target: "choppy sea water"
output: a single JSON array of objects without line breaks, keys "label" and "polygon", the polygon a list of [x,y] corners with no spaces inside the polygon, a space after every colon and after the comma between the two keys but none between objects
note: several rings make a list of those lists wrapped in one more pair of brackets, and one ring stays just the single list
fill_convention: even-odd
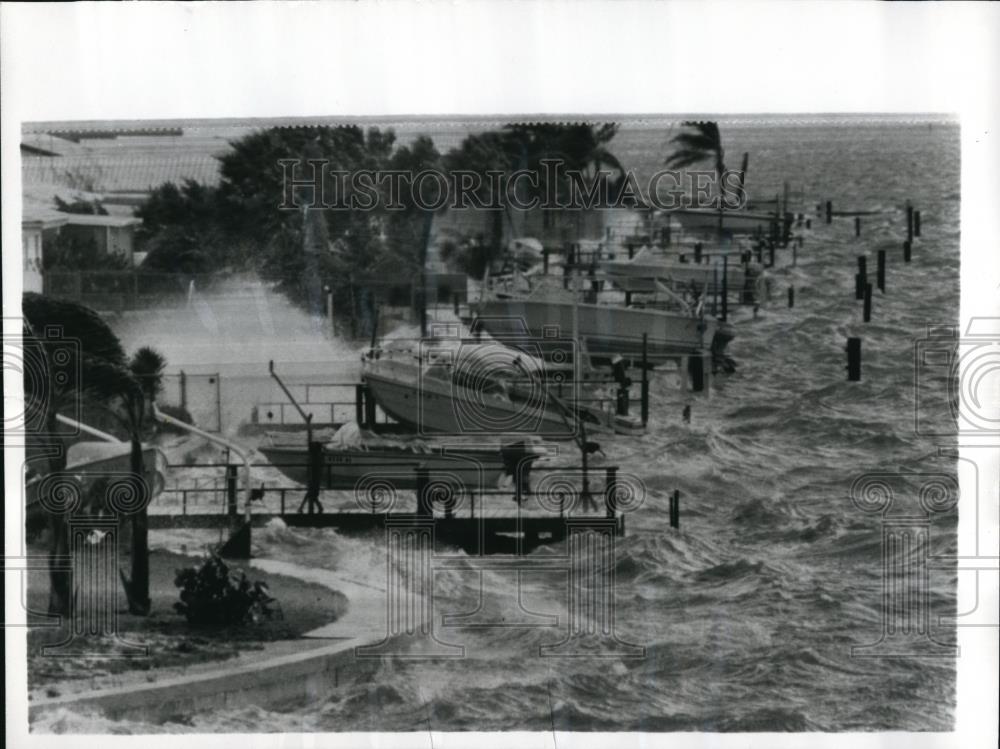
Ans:
[{"label": "choppy sea water", "polygon": [[[645,649],[642,657],[618,657],[610,644],[596,657],[539,657],[539,648],[562,640],[564,629],[550,627],[438,628],[439,640],[465,645],[465,657],[451,660],[391,660],[364,682],[342,684],[330,699],[276,712],[254,707],[195,717],[191,726],[99,722],[98,730],[146,731],[547,730],[745,731],[949,730],[954,712],[955,661],[949,657],[854,658],[851,648],[876,642],[882,634],[882,517],[862,512],[851,500],[851,484],[860,474],[915,471],[955,474],[954,460],[939,456],[940,440],[918,435],[914,428],[914,344],[931,324],[955,324],[959,307],[959,146],[957,125],[843,123],[788,126],[742,124],[723,129],[730,161],[750,150],[749,186],[772,196],[786,178],[806,195],[802,208],[814,223],[792,269],[789,250],[779,251],[773,298],[756,319],[741,309],[730,351],[740,366],[735,374],[715,378],[711,400],[680,391],[669,373],[654,376],[651,427],[643,437],[603,440],[607,461],[641,477],[647,485],[647,501],[627,518],[627,534],[617,540],[614,560],[617,637]],[[386,584],[381,539],[343,538],[330,531],[300,531],[259,538],[261,555],[329,569],[374,586]],[[482,611],[505,616],[514,591],[509,573],[475,570],[472,562],[435,575],[436,614]],[[540,571],[523,573],[521,605],[530,612],[557,615],[565,623],[566,572]],[[872,323],[864,324],[853,293],[857,254],[867,254],[872,275],[878,248],[888,248],[887,293],[875,292]],[[625,164],[652,170],[662,159],[667,132],[624,129],[615,145]],[[954,572],[931,569],[929,603],[933,638],[954,643],[954,632],[937,623],[955,609]],[[862,238],[854,237],[853,219],[836,217],[829,227],[815,213],[815,203],[827,199],[839,210],[885,210],[880,216],[863,218]],[[922,212],[923,236],[914,244],[912,264],[901,262],[907,199]],[[931,519],[931,553],[953,551],[956,516],[947,513]],[[852,334],[863,337],[863,380],[846,382],[844,344]],[[681,528],[669,529],[668,496],[681,491]],[[59,715],[64,730],[90,720]],[[796,288],[795,308],[785,307],[785,287]],[[565,552],[564,543],[536,550],[535,555]],[[681,421],[683,405],[692,405],[691,423]]]}]

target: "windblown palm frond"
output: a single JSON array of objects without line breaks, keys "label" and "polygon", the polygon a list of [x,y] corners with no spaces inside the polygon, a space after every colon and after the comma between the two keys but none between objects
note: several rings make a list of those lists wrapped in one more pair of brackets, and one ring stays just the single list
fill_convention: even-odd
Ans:
[{"label": "windblown palm frond", "polygon": [[682,123],[687,130],[670,139],[677,147],[673,153],[666,159],[665,165],[672,168],[682,169],[697,163],[712,160],[718,175],[725,171],[724,162],[724,149],[722,145],[720,131],[717,122],[688,122]]},{"label": "windblown palm frond", "polygon": [[161,392],[163,371],[166,365],[166,360],[164,356],[153,348],[144,346],[138,349],[133,355],[129,363],[129,368],[131,372],[141,385],[146,399],[151,401]]}]

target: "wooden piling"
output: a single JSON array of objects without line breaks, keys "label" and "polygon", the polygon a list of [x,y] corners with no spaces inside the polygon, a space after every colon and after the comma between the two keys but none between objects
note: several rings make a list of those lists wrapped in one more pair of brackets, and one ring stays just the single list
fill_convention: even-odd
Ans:
[{"label": "wooden piling", "polygon": [[[429,482],[429,471],[422,465],[416,469],[416,486],[415,491],[417,502],[416,514],[419,516],[429,517],[433,515],[433,510],[430,498],[427,489]],[[517,477],[515,477],[515,486],[518,484]]]},{"label": "wooden piling", "polygon": [[914,216],[912,204],[907,203],[906,210],[907,234],[907,240],[912,243],[914,235]]},{"label": "wooden piling", "polygon": [[641,383],[641,422],[644,427],[647,426],[649,413],[649,392],[648,369],[648,334],[644,333],[642,337]]},{"label": "wooden piling", "polygon": [[674,490],[674,491],[670,498],[669,511],[669,519],[670,527],[674,529],[679,529],[679,508],[680,494],[679,490]]},{"label": "wooden piling", "polygon": [[878,289],[884,293],[885,289],[886,257],[886,253],[884,249],[879,249],[877,255],[877,275],[876,282]]},{"label": "wooden piling", "polygon": [[365,426],[370,429],[374,428],[376,421],[376,403],[374,398],[370,389],[366,385],[364,396],[365,414],[364,412]]},{"label": "wooden piling", "polygon": [[863,286],[862,277],[860,273],[855,273],[855,300],[863,300]]},{"label": "wooden piling", "polygon": [[865,323],[870,322],[871,316],[872,294],[872,285],[869,283],[865,285],[863,308],[863,319]]},{"label": "wooden piling", "polygon": [[855,217],[854,221],[855,233],[855,237],[861,237],[861,217]]},{"label": "wooden piling", "polygon": [[615,496],[617,489],[617,468],[609,466],[606,470],[606,476],[604,496],[605,501],[606,517],[612,520],[616,515],[616,509]]},{"label": "wooden piling", "polygon": [[227,513],[230,518],[234,518],[238,515],[237,494],[237,475],[238,469],[236,465],[228,464],[225,470],[225,483],[227,506]]},{"label": "wooden piling", "polygon": [[548,276],[549,266],[549,250],[547,247],[542,249],[543,263],[543,274]]},{"label": "wooden piling", "polygon": [[827,225],[832,223],[832,201],[827,200],[825,206],[825,217]]},{"label": "wooden piling", "polygon": [[911,248],[912,246],[910,241],[904,241],[903,246],[903,254],[904,262],[909,263],[911,260]]},{"label": "wooden piling", "polygon": [[848,381],[861,381],[861,339],[857,337],[849,337],[847,340],[847,348],[846,348],[848,364],[847,363]]},{"label": "wooden piling", "polygon": [[723,260],[722,296],[722,303],[721,318],[723,322],[727,322],[728,312],[728,256],[724,255]]},{"label": "wooden piling", "polygon": [[697,392],[704,392],[706,383],[704,360],[703,356],[685,357],[687,360],[687,372],[688,378],[692,391]]},{"label": "wooden piling", "polygon": [[718,314],[718,300],[719,292],[718,269],[717,265],[713,265],[713,284],[712,289],[713,289],[712,312],[713,317]]},{"label": "wooden piling", "polygon": [[915,210],[913,215],[914,217],[914,236],[919,238],[921,235],[921,213],[919,210]]},{"label": "wooden piling", "polygon": [[790,286],[787,291],[787,297],[788,299],[787,304],[788,308],[793,308],[794,306],[795,292],[794,287]]}]

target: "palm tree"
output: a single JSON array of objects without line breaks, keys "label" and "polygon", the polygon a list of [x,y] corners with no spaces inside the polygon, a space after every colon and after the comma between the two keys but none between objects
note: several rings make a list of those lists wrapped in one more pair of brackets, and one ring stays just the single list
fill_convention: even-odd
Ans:
[{"label": "palm tree", "polygon": [[[725,153],[718,124],[713,121],[684,121],[681,126],[688,128],[671,139],[672,143],[676,144],[676,148],[664,162],[667,167],[675,169],[684,169],[693,165],[709,161],[713,166],[719,191],[719,230],[722,231],[722,220],[724,204],[723,195],[723,176],[726,171],[724,159]],[[748,159],[748,155],[744,154],[739,180],[742,189]]]},{"label": "palm tree", "polygon": [[[29,451],[45,458],[50,472],[64,471],[66,466],[66,446],[59,434],[64,431],[57,418],[60,412],[75,405],[88,404],[99,408],[114,416],[127,434],[130,444],[130,472],[133,476],[133,491],[144,491],[144,472],[141,437],[147,398],[142,385],[129,366],[120,342],[105,322],[88,307],[28,292],[23,297],[25,346],[40,350],[46,372],[42,378],[25,377],[25,402],[39,413],[40,436],[29,440]],[[123,578],[130,612],[147,615],[150,607],[149,588],[147,511],[144,506],[132,516],[132,562],[131,579]],[[47,513],[46,521],[51,531],[49,561],[69,553],[68,525],[66,515]],[[50,567],[50,614],[68,614],[71,591],[65,575]],[[149,353],[138,352],[135,359],[141,369],[153,360]],[[59,362],[60,376],[53,376],[53,362]],[[59,336],[53,337],[47,334],[52,329],[59,330]],[[75,341],[76,346],[66,344]]]}]

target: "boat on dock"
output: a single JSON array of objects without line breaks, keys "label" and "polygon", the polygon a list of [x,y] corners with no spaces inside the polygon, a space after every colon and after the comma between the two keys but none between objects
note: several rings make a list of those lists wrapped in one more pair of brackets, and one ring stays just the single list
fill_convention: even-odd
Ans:
[{"label": "boat on dock", "polygon": [[545,377],[546,365],[535,357],[497,341],[477,343],[467,341],[458,345],[422,351],[377,351],[367,358],[362,371],[362,380],[380,408],[389,416],[423,434],[432,433],[472,436],[506,434],[529,434],[551,439],[575,439],[581,421],[589,433],[635,433],[643,428],[634,417],[620,416],[577,398],[561,398]]},{"label": "boat on dock", "polygon": [[[481,440],[467,446],[432,442],[416,437],[389,437],[368,431],[351,422],[342,426],[322,447],[322,466],[321,489],[355,489],[373,481],[391,484],[397,490],[416,489],[417,468],[426,469],[428,483],[442,483],[475,491],[495,488],[503,477],[512,474],[516,465],[522,460],[532,463],[543,455],[525,442],[487,445]],[[266,434],[268,443],[258,449],[285,477],[302,484],[307,484],[309,452],[308,445],[301,435],[276,432]]]},{"label": "boat on dock", "polygon": [[[546,340],[562,340],[572,337],[581,342],[592,361],[606,363],[619,356],[635,366],[644,362],[651,367],[684,357],[720,354],[732,336],[731,330],[703,312],[703,305],[690,306],[677,296],[672,299],[675,310],[578,301],[575,292],[552,286],[550,277],[543,277],[543,281],[525,293],[496,291],[474,306],[475,323],[496,338],[509,341],[525,340],[546,349]],[[547,359],[551,352],[543,351]]]},{"label": "boat on dock", "polygon": [[774,213],[763,213],[738,210],[720,212],[718,209],[706,208],[678,208],[670,211],[668,215],[676,218],[684,230],[695,232],[718,232],[720,228],[720,218],[722,231],[736,234],[748,234],[760,231],[766,231],[772,223],[780,222],[780,218]]},{"label": "boat on dock", "polygon": [[705,257],[706,263],[682,262],[675,257],[656,255],[644,248],[630,260],[618,260],[602,261],[598,267],[616,287],[623,291],[643,293],[655,293],[661,285],[680,293],[689,293],[708,297],[725,292],[742,291],[741,296],[751,301],[764,297],[763,280],[764,265],[753,262],[738,262],[738,256],[734,255],[726,262],[718,256]]}]

